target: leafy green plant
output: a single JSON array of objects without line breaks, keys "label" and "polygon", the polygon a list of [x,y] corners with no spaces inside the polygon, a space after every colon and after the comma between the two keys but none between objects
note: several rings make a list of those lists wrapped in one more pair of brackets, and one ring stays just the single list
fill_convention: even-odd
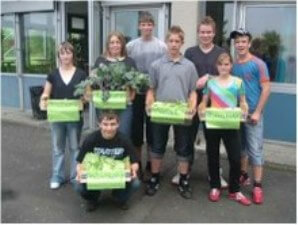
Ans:
[{"label": "leafy green plant", "polygon": [[103,93],[102,97],[103,101],[107,101],[110,96],[108,91],[124,91],[130,88],[134,89],[139,92],[146,90],[149,85],[149,79],[148,75],[139,72],[133,68],[129,68],[122,62],[118,62],[116,63],[112,63],[107,65],[102,63],[96,69],[92,71],[91,75],[84,81],[83,81],[76,86],[75,95],[82,95],[85,91],[86,87],[92,87],[92,89],[100,89]]}]

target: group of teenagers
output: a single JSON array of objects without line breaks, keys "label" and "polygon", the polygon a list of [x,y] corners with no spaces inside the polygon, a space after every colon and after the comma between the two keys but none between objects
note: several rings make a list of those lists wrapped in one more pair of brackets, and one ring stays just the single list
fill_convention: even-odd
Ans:
[{"label": "group of teenagers", "polygon": [[[150,197],[157,193],[160,187],[160,174],[162,170],[162,163],[168,140],[169,130],[172,125],[174,136],[174,150],[177,155],[177,175],[172,179],[172,183],[176,184],[178,192],[183,198],[188,199],[192,198],[192,190],[190,184],[190,176],[194,161],[194,144],[196,140],[198,129],[207,107],[224,108],[231,108],[240,107],[243,114],[247,116],[246,122],[241,123],[241,129],[207,129],[203,122],[203,129],[206,142],[207,163],[209,175],[210,191],[208,195],[209,200],[213,202],[219,202],[223,188],[228,188],[228,198],[246,206],[252,203],[262,204],[264,200],[262,184],[264,159],[263,152],[263,110],[270,93],[270,83],[267,65],[249,51],[252,39],[251,33],[243,29],[232,31],[230,37],[234,44],[237,58],[233,61],[229,53],[224,49],[214,44],[216,25],[213,19],[208,16],[202,19],[197,27],[198,45],[188,48],[183,56],[180,52],[184,42],[184,32],[180,26],[173,26],[169,28],[164,42],[153,36],[154,20],[150,12],[144,12],[140,15],[138,27],[140,32],[140,37],[126,44],[123,33],[115,31],[109,34],[103,55],[96,60],[94,69],[100,65],[122,62],[129,68],[134,68],[148,75],[150,80],[149,89],[140,94],[130,89],[129,102],[125,110],[120,111],[110,110],[97,110],[98,124],[99,128],[90,134],[80,143],[83,121],[82,112],[80,122],[51,122],[52,150],[52,176],[50,180],[50,189],[57,189],[67,182],[65,174],[65,148],[67,139],[70,153],[70,176],[69,181],[86,201],[86,211],[95,211],[101,194],[101,190],[88,190],[86,184],[80,182],[84,157],[89,152],[120,159],[129,156],[132,180],[126,183],[125,189],[112,189],[112,195],[117,203],[123,210],[128,208],[127,202],[131,196],[140,186],[142,180],[146,182],[145,193]],[[75,50],[69,42],[63,42],[58,49],[59,67],[49,74],[46,81],[40,103],[44,107],[49,99],[75,99],[80,98],[84,101],[84,96],[78,97],[74,95],[75,86],[87,78],[86,73],[75,66]],[[168,102],[187,101],[189,113],[192,117],[191,125],[173,125],[150,122],[150,118],[147,114],[155,101]],[[229,165],[229,178],[227,182],[223,179],[220,164],[220,143],[222,139],[227,153]],[[144,143],[144,133],[146,133],[147,159],[144,170],[141,162],[142,156],[142,147]],[[243,195],[240,189],[240,185],[251,185],[252,182],[252,199]],[[252,165],[253,182],[248,175],[249,165]]]}]

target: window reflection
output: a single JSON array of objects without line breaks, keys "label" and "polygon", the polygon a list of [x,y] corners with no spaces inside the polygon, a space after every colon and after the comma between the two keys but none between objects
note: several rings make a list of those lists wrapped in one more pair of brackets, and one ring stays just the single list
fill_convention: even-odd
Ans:
[{"label": "window reflection", "polygon": [[[268,67],[271,81],[283,83],[296,83],[296,11],[295,7],[285,6],[280,6],[276,7],[272,6],[265,7],[255,6],[249,6],[246,10],[246,29],[250,31],[254,38],[252,42],[252,46],[251,51],[266,62]],[[262,18],[262,22],[260,22],[260,18]]]},{"label": "window reflection", "polygon": [[36,73],[40,74],[49,73],[56,66],[55,62],[56,54],[54,34],[55,34],[53,14],[51,11],[47,13],[39,13],[25,14],[23,17],[24,53],[23,57],[24,61],[24,73]]},{"label": "window reflection", "polygon": [[16,72],[16,57],[15,36],[15,31],[14,27],[15,25],[14,16],[12,15],[6,15],[1,17],[1,23],[2,21],[1,30],[1,71],[4,72]]},{"label": "window reflection", "polygon": [[[126,40],[126,42],[128,42],[136,38],[140,35],[138,28],[138,22],[139,18],[142,13],[142,11],[118,11],[116,12],[115,13],[115,30],[122,32],[125,36]],[[154,32],[153,30],[154,36],[157,36],[158,30],[158,10],[150,9],[152,10],[148,10],[152,15],[154,19],[155,23]]]}]

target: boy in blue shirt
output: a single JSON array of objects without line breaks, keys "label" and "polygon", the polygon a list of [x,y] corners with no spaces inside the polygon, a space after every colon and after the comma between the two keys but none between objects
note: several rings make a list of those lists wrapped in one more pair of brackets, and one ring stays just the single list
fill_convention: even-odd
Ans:
[{"label": "boy in blue shirt", "polygon": [[233,66],[232,74],[241,78],[244,82],[247,102],[249,107],[249,115],[248,120],[244,125],[242,131],[242,144],[241,173],[240,182],[244,185],[250,185],[250,180],[247,173],[248,167],[248,159],[253,167],[254,187],[252,193],[252,199],[255,204],[262,204],[264,200],[262,185],[264,157],[263,152],[263,110],[270,94],[270,81],[267,66],[261,59],[251,54],[249,50],[251,43],[252,37],[250,33],[243,29],[232,31],[229,38],[234,39],[234,44],[237,54],[237,59]]}]

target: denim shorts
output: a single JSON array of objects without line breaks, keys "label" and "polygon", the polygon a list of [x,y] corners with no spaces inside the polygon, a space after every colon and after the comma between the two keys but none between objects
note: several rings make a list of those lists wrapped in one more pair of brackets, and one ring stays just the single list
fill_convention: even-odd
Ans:
[{"label": "denim shorts", "polygon": [[254,166],[260,166],[264,164],[263,142],[263,116],[262,114],[259,121],[257,124],[253,124],[249,122],[244,123],[242,127],[242,153],[241,151],[242,156],[248,156],[249,160],[250,163]]}]

